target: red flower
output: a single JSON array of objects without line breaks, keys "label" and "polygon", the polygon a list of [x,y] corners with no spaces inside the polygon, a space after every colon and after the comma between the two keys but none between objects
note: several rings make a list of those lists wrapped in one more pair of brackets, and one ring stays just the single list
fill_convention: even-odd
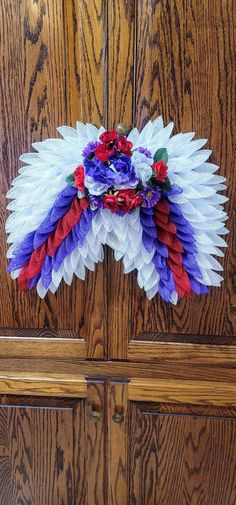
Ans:
[{"label": "red flower", "polygon": [[167,176],[168,168],[166,164],[165,164],[163,160],[161,160],[158,162],[153,164],[152,167],[152,168],[155,173],[154,177],[159,181],[164,181]]},{"label": "red flower", "polygon": [[120,204],[120,208],[125,212],[129,211],[131,207],[131,199],[135,194],[135,190],[131,189],[125,189],[119,191],[117,196]]},{"label": "red flower", "polygon": [[137,194],[133,197],[135,198],[132,198],[131,203],[131,208],[135,208],[139,207],[142,203],[143,199],[141,195]]},{"label": "red flower", "polygon": [[114,130],[110,131],[106,131],[102,134],[101,134],[99,138],[101,141],[102,142],[106,144],[110,144],[110,143],[115,141],[118,136],[117,132]]},{"label": "red flower", "polygon": [[83,165],[79,165],[76,169],[74,173],[74,180],[75,186],[79,191],[83,191],[85,189],[84,182],[85,173],[84,175],[84,169]]},{"label": "red flower", "polygon": [[118,209],[118,200],[116,195],[108,194],[103,197],[104,207],[110,210],[112,211],[110,212],[116,212]]},{"label": "red flower", "polygon": [[101,161],[106,162],[109,158],[111,156],[115,153],[115,148],[111,146],[107,146],[106,144],[99,144],[95,150],[95,156]]},{"label": "red flower", "polygon": [[117,197],[122,210],[126,212],[132,209],[140,206],[143,200],[143,199],[139,194],[138,195],[134,189],[125,189],[119,191]]},{"label": "red flower", "polygon": [[117,141],[116,144],[119,151],[126,155],[131,157],[132,153],[131,150],[133,146],[132,142],[128,141],[126,137],[124,136],[120,136]]},{"label": "red flower", "polygon": [[119,190],[118,194],[118,198],[121,199],[132,198],[136,193],[134,189],[122,189],[124,190]]}]

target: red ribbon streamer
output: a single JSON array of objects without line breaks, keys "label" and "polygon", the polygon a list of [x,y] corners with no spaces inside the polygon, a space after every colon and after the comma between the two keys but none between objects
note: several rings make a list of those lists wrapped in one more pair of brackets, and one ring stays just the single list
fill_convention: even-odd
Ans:
[{"label": "red ribbon streamer", "polygon": [[47,254],[52,257],[55,253],[60,245],[67,236],[71,230],[80,219],[83,210],[87,208],[89,204],[88,200],[85,197],[79,200],[76,196],[72,202],[70,209],[67,212],[58,222],[56,230],[51,233],[46,241],[39,247],[34,250],[28,262],[21,269],[18,279],[18,285],[21,290],[27,289],[28,280],[39,274],[42,268],[45,257]]},{"label": "red ribbon streamer", "polygon": [[183,265],[182,256],[184,249],[180,241],[176,235],[177,232],[176,225],[170,220],[169,215],[170,209],[167,200],[162,198],[155,206],[154,218],[157,224],[158,240],[168,247],[168,256],[167,263],[173,274],[176,286],[176,291],[181,299],[184,295],[193,296],[189,277]]}]

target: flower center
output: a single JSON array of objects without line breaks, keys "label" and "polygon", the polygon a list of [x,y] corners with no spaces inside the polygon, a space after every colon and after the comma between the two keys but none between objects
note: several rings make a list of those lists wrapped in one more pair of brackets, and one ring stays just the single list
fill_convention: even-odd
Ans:
[{"label": "flower center", "polygon": [[147,194],[148,198],[151,198],[153,196],[153,192],[152,191],[148,191]]}]

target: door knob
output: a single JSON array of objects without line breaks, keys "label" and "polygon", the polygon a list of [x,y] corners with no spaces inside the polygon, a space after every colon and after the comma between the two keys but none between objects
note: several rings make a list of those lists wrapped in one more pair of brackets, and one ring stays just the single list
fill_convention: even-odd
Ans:
[{"label": "door knob", "polygon": [[120,413],[116,412],[115,412],[112,417],[113,421],[116,423],[120,423],[124,421],[124,415]]},{"label": "door knob", "polygon": [[100,420],[101,416],[101,412],[97,411],[93,410],[95,411],[91,411],[90,416],[90,417],[94,422],[98,422]]}]

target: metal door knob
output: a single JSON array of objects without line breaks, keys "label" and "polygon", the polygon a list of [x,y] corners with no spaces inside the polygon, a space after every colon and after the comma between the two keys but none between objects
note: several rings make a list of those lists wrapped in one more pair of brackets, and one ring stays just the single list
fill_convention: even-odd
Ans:
[{"label": "metal door knob", "polygon": [[91,419],[95,422],[98,422],[100,420],[101,416],[101,412],[96,411],[92,411],[90,414]]},{"label": "metal door knob", "polygon": [[116,412],[115,412],[112,417],[113,421],[116,423],[120,423],[124,421],[124,415],[120,413]]}]

